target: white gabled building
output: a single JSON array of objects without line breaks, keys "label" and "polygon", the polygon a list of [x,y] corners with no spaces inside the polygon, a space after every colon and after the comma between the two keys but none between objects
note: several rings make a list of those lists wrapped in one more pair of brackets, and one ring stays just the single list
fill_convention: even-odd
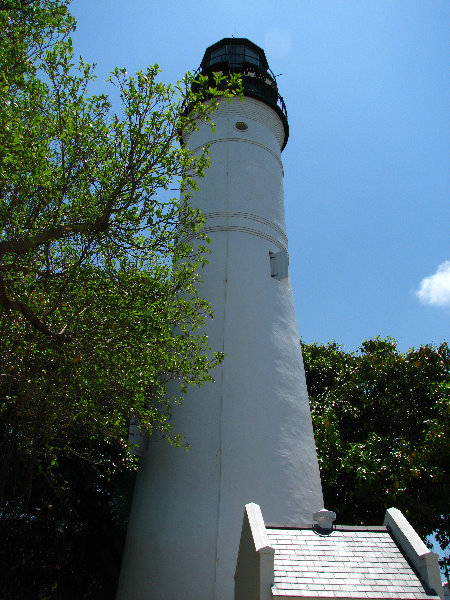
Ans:
[{"label": "white gabled building", "polygon": [[383,526],[348,526],[338,525],[326,527],[307,525],[265,524],[259,505],[252,503],[245,507],[239,552],[235,576],[236,582],[234,600],[351,600],[444,600],[444,592],[441,582],[438,563],[438,555],[427,548],[400,511],[394,508],[387,510]]}]

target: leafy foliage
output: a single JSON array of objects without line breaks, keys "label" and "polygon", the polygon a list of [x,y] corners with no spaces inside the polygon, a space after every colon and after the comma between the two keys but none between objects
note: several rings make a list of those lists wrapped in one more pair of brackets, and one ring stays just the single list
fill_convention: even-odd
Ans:
[{"label": "leafy foliage", "polygon": [[[81,59],[75,64],[70,34],[76,26],[64,0],[5,0],[0,3],[0,443],[0,531],[8,543],[2,545],[0,598],[111,598],[117,573],[122,532],[119,524],[126,500],[123,484],[137,463],[127,443],[129,419],[138,419],[145,431],[160,430],[171,443],[180,443],[179,432],[171,431],[170,406],[180,401],[185,385],[202,385],[223,357],[210,351],[200,327],[211,314],[207,302],[196,295],[195,283],[207,252],[204,242],[194,247],[186,241],[193,234],[202,240],[202,216],[189,207],[187,193],[182,200],[164,199],[169,188],[194,189],[208,164],[207,153],[195,157],[178,141],[180,131],[193,131],[201,121],[208,123],[219,99],[234,93],[219,75],[213,84],[188,75],[174,86],[161,84],[157,64],[129,78],[125,69],[115,69],[110,78],[122,102],[116,113],[107,95],[87,95],[94,78],[94,68]],[[166,394],[168,380],[178,380],[181,393],[170,399]]]},{"label": "leafy foliage", "polygon": [[449,499],[450,495],[450,350],[446,342],[438,347],[428,344],[401,354],[393,339],[376,339],[364,341],[357,353],[347,352],[335,342],[326,345],[302,344],[305,367],[326,506],[336,510],[340,522],[348,524],[381,524],[387,507],[396,506],[404,513],[421,536],[426,537],[434,532],[443,550],[450,547]]}]

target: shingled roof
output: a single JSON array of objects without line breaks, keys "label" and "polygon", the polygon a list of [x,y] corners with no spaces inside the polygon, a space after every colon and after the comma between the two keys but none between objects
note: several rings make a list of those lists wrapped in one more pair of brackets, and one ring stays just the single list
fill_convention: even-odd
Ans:
[{"label": "shingled roof", "polygon": [[274,549],[274,585],[272,589],[272,597],[312,597],[401,599],[406,600],[413,599],[430,600],[439,597],[420,580],[386,527],[370,528],[348,528],[336,526],[329,535],[323,535],[313,528],[298,529],[278,528],[267,528],[269,540]]},{"label": "shingled roof", "polygon": [[251,504],[246,506],[236,573],[235,600],[268,600],[279,598],[295,600],[304,599],[325,599],[438,600],[443,594],[436,554],[429,551],[400,512],[395,509],[388,509],[384,527],[357,527],[335,526],[327,531],[312,525],[287,526],[279,525],[265,525],[258,505]]}]

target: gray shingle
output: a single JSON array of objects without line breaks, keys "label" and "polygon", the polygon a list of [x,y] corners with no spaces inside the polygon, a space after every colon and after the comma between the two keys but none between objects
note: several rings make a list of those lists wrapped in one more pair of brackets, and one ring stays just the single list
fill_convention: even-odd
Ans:
[{"label": "gray shingle", "polygon": [[439,596],[429,595],[415,572],[408,562],[387,530],[335,530],[328,536],[320,535],[311,529],[293,528],[276,528],[267,526],[267,531],[271,544],[275,550],[274,562],[275,574],[273,597],[317,597],[386,600],[434,600]]}]

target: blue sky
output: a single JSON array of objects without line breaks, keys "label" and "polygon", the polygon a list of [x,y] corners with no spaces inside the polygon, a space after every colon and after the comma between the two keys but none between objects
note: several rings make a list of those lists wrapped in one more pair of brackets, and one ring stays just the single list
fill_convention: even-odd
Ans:
[{"label": "blue sky", "polygon": [[175,81],[198,67],[206,47],[226,36],[247,37],[264,49],[288,109],[290,139],[282,155],[285,171],[285,197],[291,275],[300,333],[306,342],[335,340],[354,351],[365,338],[390,335],[398,340],[402,351],[422,343],[450,341],[450,214],[450,3],[446,0],[275,0],[211,2],[170,0],[165,3],[147,0],[73,0],[71,10],[79,22],[74,38],[75,50],[89,62],[96,62],[99,82],[116,66],[127,68],[129,74],[157,62],[163,69],[162,80]]}]

